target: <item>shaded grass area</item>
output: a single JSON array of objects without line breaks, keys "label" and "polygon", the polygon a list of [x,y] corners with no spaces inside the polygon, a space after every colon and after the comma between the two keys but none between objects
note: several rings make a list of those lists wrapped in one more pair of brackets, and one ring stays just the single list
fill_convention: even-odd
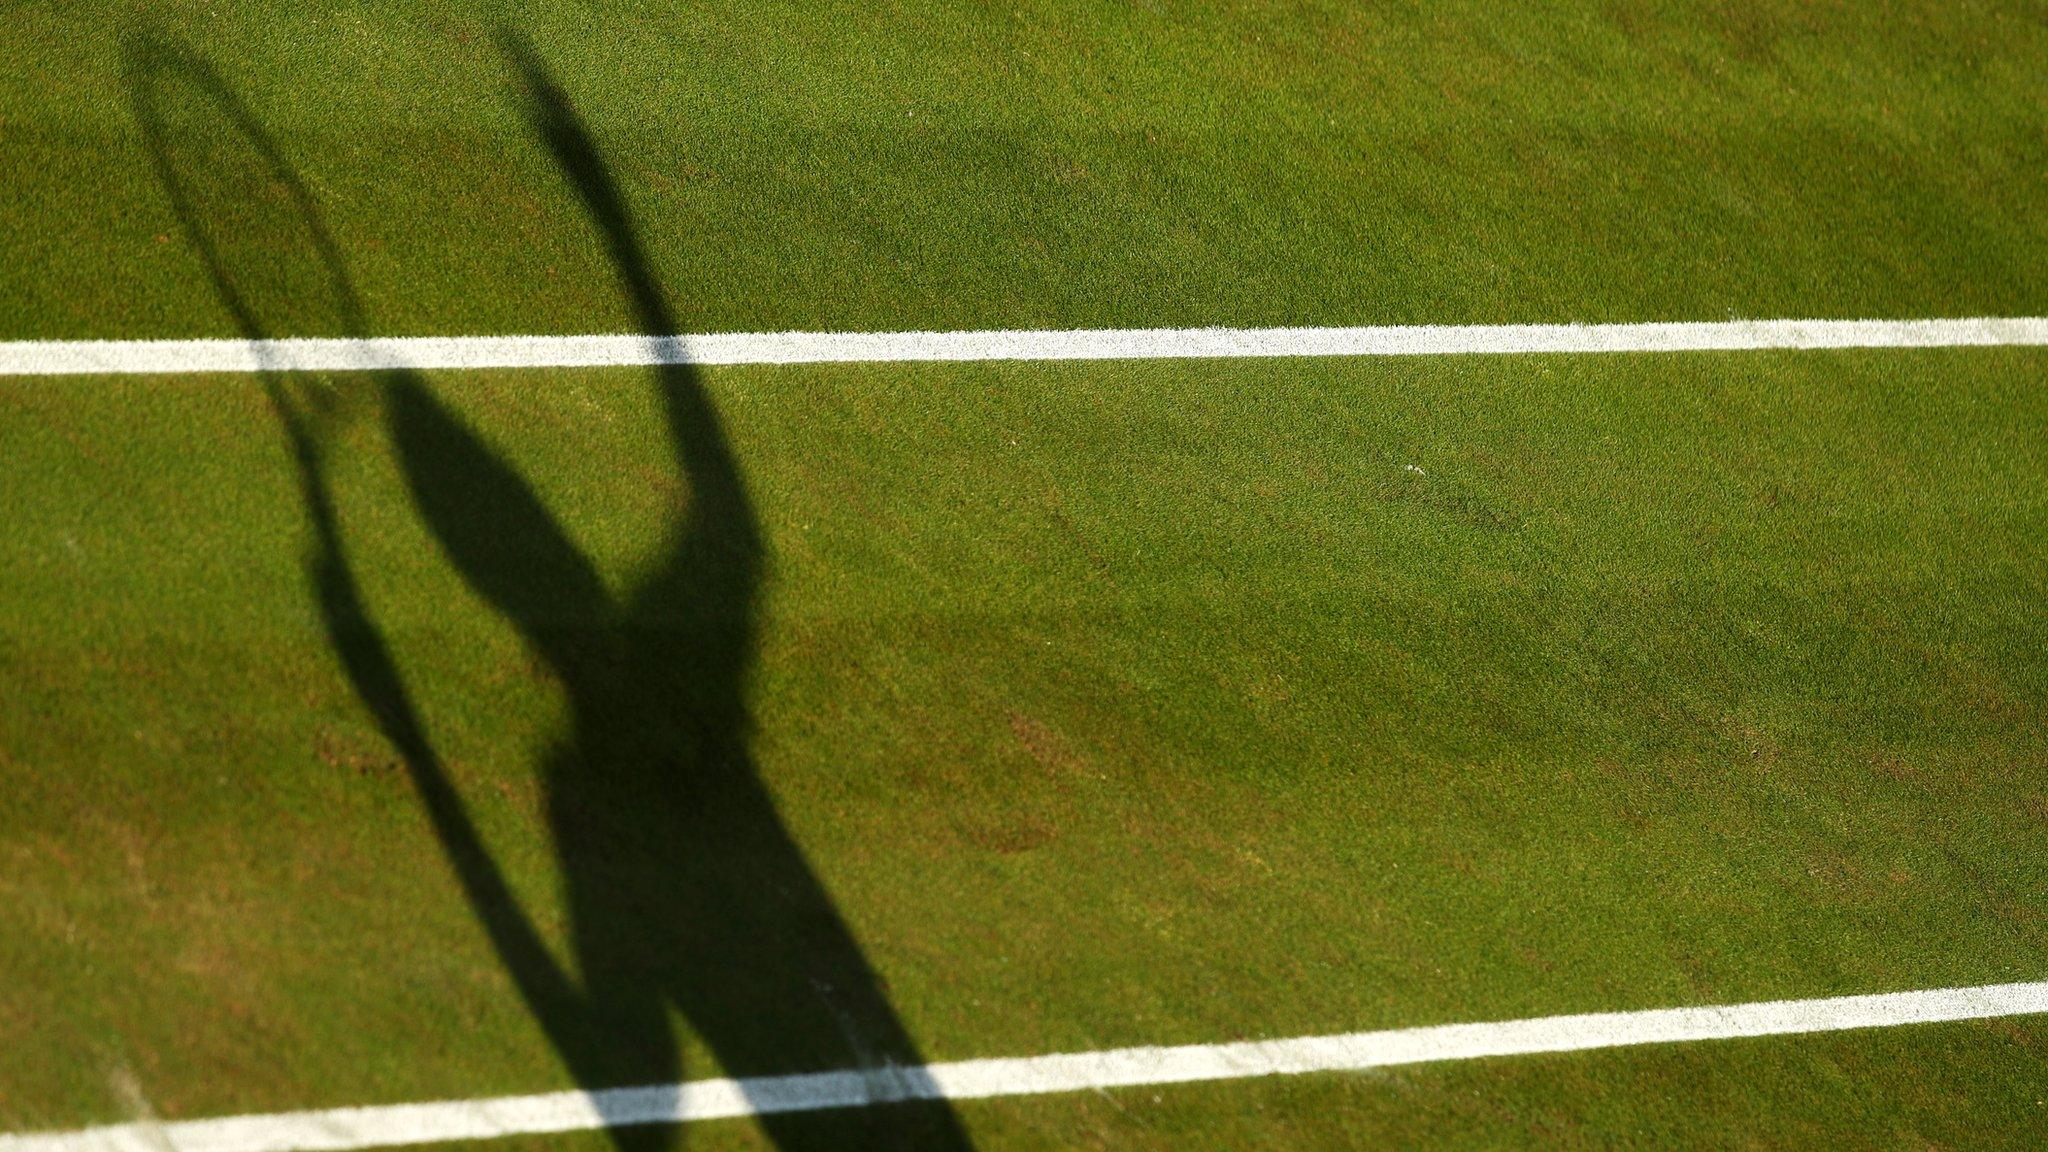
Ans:
[{"label": "shaded grass area", "polygon": [[[2048,972],[2048,750],[2041,354],[1972,352],[720,370],[709,375],[767,540],[751,745],[763,779],[926,1055],[939,1059],[2037,978]],[[109,1075],[128,1068],[166,1116],[541,1090],[573,1081],[508,984],[397,764],[332,659],[299,564],[307,540],[286,447],[254,382],[217,378],[12,384],[0,389],[0,481],[13,511],[0,558],[0,1028],[37,1041],[0,1050],[0,1129],[119,1117]],[[1403,1073],[1396,1077],[1185,1093],[1148,1128],[1104,1101],[976,1106],[965,1118],[986,1142],[1342,1140],[1368,1133],[1529,1138],[1531,1117],[1716,1140],[1795,1121],[1819,1130],[2020,1132],[2013,1048],[2038,1049],[2039,1026],[2021,1024]],[[364,399],[367,382],[342,379],[333,484],[366,589],[453,781],[544,937],[567,956],[565,912],[536,764],[568,723],[561,686],[442,561]],[[642,375],[600,371],[438,377],[435,392],[526,478],[608,587],[624,588],[688,491],[674,475]],[[1669,1085],[1701,1077],[1725,1096],[1763,1076],[1753,1107],[1671,1106]],[[685,1075],[719,1072],[701,1041],[686,1040]],[[1838,1097],[1797,1086],[1852,1064]]]},{"label": "shaded grass area", "polygon": [[2048,309],[2047,23],[2035,1],[1897,7],[1622,2],[1545,6],[1288,3],[1109,5],[1067,0],[1015,4],[531,4],[423,7],[409,0],[320,8],[153,5],[146,25],[126,5],[15,4],[0,37],[12,66],[0,83],[0,264],[0,336],[143,336],[232,333],[170,216],[121,93],[123,37],[149,27],[188,41],[220,67],[314,188],[382,332],[631,330],[545,154],[519,121],[489,30],[501,18],[529,30],[593,125],[648,233],[659,280],[698,288],[671,304],[685,329],[727,329],[1688,319],[1758,316],[2037,314]]}]

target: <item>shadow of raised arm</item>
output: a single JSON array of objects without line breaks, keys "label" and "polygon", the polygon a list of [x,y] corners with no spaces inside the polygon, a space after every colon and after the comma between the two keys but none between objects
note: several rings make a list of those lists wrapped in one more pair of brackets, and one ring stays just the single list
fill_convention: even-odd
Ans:
[{"label": "shadow of raised arm", "polygon": [[[687,364],[671,363],[656,371],[656,385],[678,471],[688,482],[692,503],[688,516],[673,526],[660,561],[643,579],[626,612],[629,621],[641,619],[660,606],[703,601],[743,609],[758,581],[762,550],[759,527],[719,414],[706,396],[696,373]],[[668,298],[661,289],[623,196],[574,106],[520,33],[500,28],[497,39],[516,76],[529,123],[548,148],[600,234],[642,335],[668,339],[680,335]],[[722,587],[706,588],[707,577],[717,580]]]},{"label": "shadow of raised arm", "polygon": [[[269,135],[213,67],[191,49],[157,35],[141,34],[127,44],[126,74],[132,105],[166,197],[223,305],[250,341],[326,330],[359,337],[365,328],[360,302],[309,191]],[[267,374],[261,384],[285,434],[312,537],[303,562],[325,632],[353,691],[404,764],[465,894],[532,1011],[543,1025],[579,1017],[582,997],[540,936],[491,856],[434,748],[388,644],[367,610],[343,537],[326,467],[325,431],[333,419],[331,395],[319,387]],[[400,398],[425,392],[409,373],[389,373],[380,378],[385,391]],[[282,190],[283,196],[254,196],[250,189]]]},{"label": "shadow of raised arm", "polygon": [[371,714],[382,735],[399,754],[469,902],[532,1013],[552,1038],[563,1022],[582,1018],[584,999],[535,928],[490,853],[432,745],[388,644],[368,613],[342,539],[318,443],[277,382],[265,384],[292,447],[302,498],[314,536],[304,562],[329,640],[356,695]]}]

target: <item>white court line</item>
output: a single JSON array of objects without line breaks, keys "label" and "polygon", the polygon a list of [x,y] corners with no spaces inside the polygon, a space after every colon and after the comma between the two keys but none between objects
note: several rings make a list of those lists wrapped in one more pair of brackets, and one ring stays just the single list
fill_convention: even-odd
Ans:
[{"label": "white court line", "polygon": [[0,376],[332,370],[454,369],[935,361],[1003,361],[1709,351],[2048,345],[2048,317],[1899,320],[1776,320],[1674,323],[1166,329],[856,333],[736,333],[656,337],[628,335],[192,340],[0,342]]},{"label": "white court line", "polygon": [[971,1060],[920,1067],[694,1081],[671,1085],[312,1111],[154,1124],[124,1124],[64,1132],[0,1136],[0,1152],[325,1152],[863,1106],[917,1099],[959,1100],[1372,1068],[1421,1063],[1652,1044],[1810,1033],[2048,1013],[2048,981],[1870,995],[1564,1016],[1236,1043],[1134,1048],[1021,1058]]}]

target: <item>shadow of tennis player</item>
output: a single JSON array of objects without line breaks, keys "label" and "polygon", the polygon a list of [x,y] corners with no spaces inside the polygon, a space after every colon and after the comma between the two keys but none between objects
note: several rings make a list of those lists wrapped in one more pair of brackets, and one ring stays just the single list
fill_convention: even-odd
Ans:
[{"label": "shadow of tennis player", "polygon": [[[749,751],[746,691],[764,557],[759,525],[719,415],[691,367],[670,363],[653,373],[675,465],[689,487],[648,577],[616,597],[526,482],[411,372],[378,372],[372,394],[397,451],[414,507],[452,566],[558,677],[568,700],[568,730],[543,759],[548,813],[572,920],[573,972],[549,951],[482,842],[410,699],[394,653],[366,610],[325,473],[335,422],[348,418],[355,392],[309,378],[271,372],[263,381],[292,448],[313,537],[307,564],[326,630],[352,686],[404,762],[471,904],[537,1020],[582,1086],[673,1085],[684,1074],[669,1013],[679,1010],[731,1077],[853,1070],[857,1094],[887,1106],[829,1111],[777,1111],[807,1102],[763,1083],[748,1087],[768,1135],[787,1150],[867,1145],[940,1150],[970,1147],[962,1125],[946,1103],[927,1099],[921,1057],[849,928],[782,821]],[[210,67],[188,49],[147,37],[131,45],[129,77],[137,114],[171,202],[223,301],[247,336],[365,333],[363,312],[311,195],[264,130]],[[500,38],[529,118],[597,228],[644,334],[672,337],[676,327],[620,193],[570,102],[523,40]],[[641,1125],[672,1112],[673,1096],[656,1089],[600,1095],[621,1149],[646,1152],[669,1145],[673,1131]]]}]

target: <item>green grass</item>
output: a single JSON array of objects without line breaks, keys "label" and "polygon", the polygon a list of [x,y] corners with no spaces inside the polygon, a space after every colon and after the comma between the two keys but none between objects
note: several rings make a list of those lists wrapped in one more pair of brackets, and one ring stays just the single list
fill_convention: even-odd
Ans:
[{"label": "green grass", "polygon": [[83,0],[10,5],[0,36],[0,267],[0,335],[147,336],[233,332],[171,216],[142,149],[122,71],[123,43],[150,30],[186,41],[218,66],[315,188],[382,331],[581,331],[627,327],[581,218],[518,113],[491,29],[497,19],[528,32],[603,141],[688,328],[713,329],[1690,319],[1741,316],[2037,314],[2048,310],[2047,26],[2039,2],[1874,5],[1617,3],[1543,6],[1281,3],[726,3],[151,5],[147,23],[130,5]]},{"label": "green grass", "polygon": [[[2035,351],[718,371],[713,381],[770,537],[753,746],[785,813],[932,1059],[2037,978],[2048,959],[2048,725],[2043,396]],[[119,1115],[104,1077],[129,1065],[170,1116],[540,1089],[570,1082],[483,939],[407,783],[339,673],[299,567],[305,532],[283,444],[252,382],[214,379],[9,385],[0,454],[15,519],[0,552],[6,587],[0,1021],[37,1042],[0,1053],[0,1114],[11,1129]],[[516,886],[560,944],[563,908],[534,765],[562,721],[550,681],[441,560],[406,499],[374,421],[346,433],[338,484],[348,537],[436,740]],[[612,582],[625,583],[675,497],[637,373],[449,375],[435,384],[526,475]],[[1179,1090],[1177,1107],[1233,1116],[1244,1101],[1371,1097],[1363,1117],[1287,1117],[1320,1140],[1454,1113],[1470,1139],[1514,1138],[1538,1114],[1712,1136],[1791,1112],[1824,1129],[1860,1131],[1866,1113],[1784,1082],[1781,1104],[1723,1115],[1708,1101],[1676,1118],[1650,1069],[1722,1059],[1700,1055],[1584,1058],[1584,1084],[1511,1068],[1399,1073],[1414,1109],[1363,1086]],[[1934,1104],[1862,1073],[1880,1120],[2020,1139],[2005,1043],[2039,1046],[2039,1026],[2018,1023],[1904,1042]],[[1099,1104],[977,1105],[992,1134],[1063,1143],[1126,1123]],[[1817,1058],[1799,1041],[1749,1047],[1802,1077]],[[1498,1076],[1500,1107],[1473,1114],[1459,1095]]]},{"label": "green grass", "polygon": [[[949,1059],[2048,977],[2048,449],[2042,351],[1981,351],[733,369],[708,374],[767,536],[749,738],[762,778],[927,1056]],[[211,62],[308,192],[378,333],[632,329],[598,230],[525,117],[494,23],[523,30],[602,150],[684,330],[2040,314],[2048,310],[2048,29],[2041,7],[1181,5],[420,5],[13,4],[0,38],[0,337],[225,335],[239,331],[152,166],[123,52],[169,43]],[[305,563],[313,538],[284,438],[254,379],[0,381],[0,1132],[121,1119],[124,1073],[169,1117],[542,1090],[577,1083],[487,940],[408,779],[331,649]],[[983,1147],[1282,1147],[1441,1143],[2027,1144],[2039,1130],[2043,1024],[2025,1020],[964,1106]],[[541,768],[572,720],[559,679],[463,581],[413,507],[367,379],[342,379],[332,482],[368,605],[488,846],[557,955],[573,949]],[[431,386],[526,478],[614,593],[635,583],[686,491],[641,373],[442,374]],[[194,223],[273,334],[344,332],[352,326],[282,188],[188,83],[160,98]],[[682,1020],[685,1075],[722,1069]],[[691,1135],[710,1148],[758,1141],[735,1122]],[[511,1145],[601,1148],[587,1135]]]}]

